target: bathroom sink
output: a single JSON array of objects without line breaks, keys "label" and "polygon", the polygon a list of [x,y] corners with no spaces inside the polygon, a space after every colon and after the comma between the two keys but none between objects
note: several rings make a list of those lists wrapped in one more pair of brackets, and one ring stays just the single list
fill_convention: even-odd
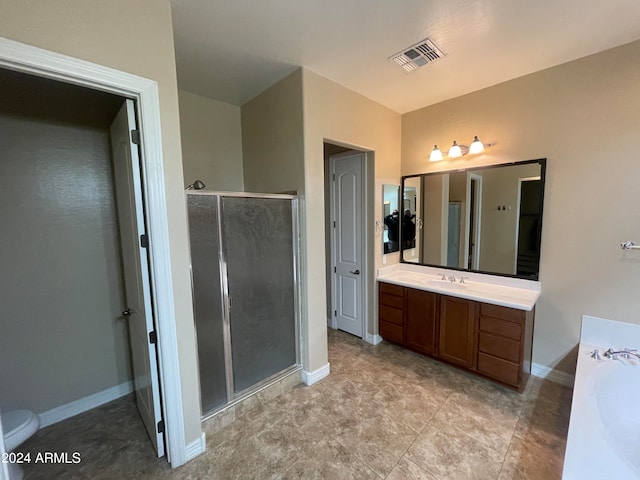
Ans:
[{"label": "bathroom sink", "polygon": [[462,290],[467,289],[467,285],[463,284],[445,281],[439,280],[441,281],[427,281],[422,284],[428,288],[434,288],[444,290]]}]

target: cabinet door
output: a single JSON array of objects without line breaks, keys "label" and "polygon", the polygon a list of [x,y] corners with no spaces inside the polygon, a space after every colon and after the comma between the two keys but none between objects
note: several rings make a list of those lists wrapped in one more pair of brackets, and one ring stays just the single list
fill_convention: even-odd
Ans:
[{"label": "cabinet door", "polygon": [[441,296],[440,305],[439,342],[439,355],[442,359],[455,364],[469,368],[474,368],[475,322],[475,316],[476,303],[468,300],[446,296]]},{"label": "cabinet door", "polygon": [[405,290],[405,322],[406,342],[409,347],[415,350],[426,354],[437,355],[437,342],[436,331],[437,319],[436,314],[437,296],[435,293],[407,288]]}]

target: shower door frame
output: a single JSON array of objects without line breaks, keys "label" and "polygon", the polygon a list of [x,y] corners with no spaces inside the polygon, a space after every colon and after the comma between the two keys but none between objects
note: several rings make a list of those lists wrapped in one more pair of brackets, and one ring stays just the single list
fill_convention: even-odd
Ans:
[{"label": "shower door frame", "polygon": [[[223,339],[225,362],[225,377],[227,397],[227,402],[219,407],[209,412],[202,412],[201,417],[203,421],[214,416],[262,390],[267,388],[279,380],[298,371],[302,370],[301,356],[300,297],[300,274],[299,253],[300,247],[298,199],[297,195],[242,192],[235,192],[191,190],[185,192],[186,195],[211,196],[216,197],[217,218],[218,254],[220,265],[220,282],[222,301]],[[230,310],[228,275],[227,261],[224,246],[224,228],[222,218],[222,200],[225,197],[245,198],[280,199],[291,200],[291,205],[293,262],[294,316],[295,357],[295,364],[280,371],[237,393],[234,393],[233,368],[231,337]],[[195,291],[193,285],[193,268],[191,268],[193,300],[195,309]],[[198,333],[196,328],[196,338]]]}]

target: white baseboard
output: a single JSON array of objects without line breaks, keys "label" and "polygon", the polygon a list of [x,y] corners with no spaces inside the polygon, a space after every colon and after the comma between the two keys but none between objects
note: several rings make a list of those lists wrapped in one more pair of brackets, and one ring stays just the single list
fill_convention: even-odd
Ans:
[{"label": "white baseboard", "polygon": [[40,429],[67,419],[82,413],[129,394],[133,392],[133,383],[129,381],[121,384],[71,402],[54,408],[45,412],[39,414],[40,420]]},{"label": "white baseboard", "polygon": [[201,432],[201,437],[190,444],[186,445],[185,454],[186,463],[187,462],[198,456],[206,451],[206,437],[205,432]]},{"label": "white baseboard", "polygon": [[330,371],[330,364],[328,363],[320,368],[311,372],[308,372],[303,370],[302,375],[302,379],[304,383],[308,386],[310,386],[316,383],[329,375]]},{"label": "white baseboard", "polygon": [[368,343],[373,345],[377,345],[383,341],[383,338],[379,335],[375,335],[367,333],[365,334],[365,338],[364,340]]},{"label": "white baseboard", "polygon": [[574,383],[574,375],[559,371],[543,365],[536,363],[532,363],[531,368],[531,374],[537,377],[545,379],[568,387],[573,387]]},{"label": "white baseboard", "polygon": [[338,328],[337,325],[337,318],[333,317],[331,317],[327,319],[327,324],[329,328],[331,328],[335,330]]}]

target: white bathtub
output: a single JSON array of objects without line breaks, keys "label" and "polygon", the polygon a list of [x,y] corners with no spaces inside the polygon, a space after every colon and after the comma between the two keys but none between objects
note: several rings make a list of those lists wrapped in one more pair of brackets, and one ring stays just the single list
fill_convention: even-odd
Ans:
[{"label": "white bathtub", "polygon": [[611,346],[614,350],[640,347],[640,326],[589,317],[584,317],[574,388],[569,430],[562,479],[569,480],[578,479],[609,478],[640,479],[640,360],[636,358],[611,360],[604,357],[599,361],[591,358],[591,352],[597,348],[601,354]]}]

